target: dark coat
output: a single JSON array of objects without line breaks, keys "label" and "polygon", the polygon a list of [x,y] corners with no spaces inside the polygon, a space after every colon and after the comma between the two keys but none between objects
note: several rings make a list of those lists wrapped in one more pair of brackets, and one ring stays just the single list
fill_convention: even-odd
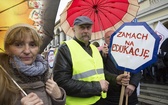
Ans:
[{"label": "dark coat", "polygon": [[168,69],[168,53],[167,51],[164,57],[164,62]]},{"label": "dark coat", "polygon": [[[121,85],[115,84],[110,84],[109,87],[109,89],[107,93],[107,97],[106,99],[102,99],[104,103],[101,104],[104,105],[118,105],[119,103],[121,89]],[[105,70],[109,71],[112,75],[113,74],[117,76],[117,75],[122,74],[125,72],[121,70],[119,70],[117,69],[114,64],[109,55],[107,57],[103,57],[104,66]],[[133,86],[137,87],[140,81],[141,77],[141,71],[140,73],[134,74],[130,74],[131,76],[130,80],[130,84],[135,85]],[[129,96],[128,105],[134,105],[139,102],[138,101],[136,90],[131,94],[133,95]],[[124,99],[124,101],[123,104],[125,101]]]}]

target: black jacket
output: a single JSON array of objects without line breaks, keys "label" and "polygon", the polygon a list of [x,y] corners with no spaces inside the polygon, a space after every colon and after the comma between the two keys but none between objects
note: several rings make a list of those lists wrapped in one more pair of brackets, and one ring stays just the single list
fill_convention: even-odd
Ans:
[{"label": "black jacket", "polygon": [[[107,98],[103,101],[107,104],[103,104],[106,105],[118,105],[119,103],[121,89],[121,85],[115,84],[110,84],[109,87],[107,94]],[[108,56],[103,58],[104,66],[104,68],[112,74],[116,75],[116,76],[120,74],[122,74],[125,72],[122,70],[118,70],[115,66],[112,60],[109,55]],[[141,77],[141,72],[140,72],[136,74],[134,74],[130,73],[131,77],[130,80],[130,84],[135,85],[133,86],[137,87],[140,81]],[[138,100],[136,91],[136,89],[130,97],[129,95],[128,101],[128,105],[134,105],[139,102],[138,101]]]}]

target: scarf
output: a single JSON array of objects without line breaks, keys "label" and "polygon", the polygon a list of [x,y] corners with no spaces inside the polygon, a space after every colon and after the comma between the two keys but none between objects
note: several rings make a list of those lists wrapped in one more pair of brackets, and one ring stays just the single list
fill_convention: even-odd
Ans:
[{"label": "scarf", "polygon": [[27,65],[22,62],[19,58],[20,57],[13,56],[13,60],[10,60],[10,62],[13,68],[15,68],[20,72],[27,76],[35,76],[42,75],[47,69],[48,65],[47,61],[44,60],[40,54],[38,54],[35,61],[30,65]]}]

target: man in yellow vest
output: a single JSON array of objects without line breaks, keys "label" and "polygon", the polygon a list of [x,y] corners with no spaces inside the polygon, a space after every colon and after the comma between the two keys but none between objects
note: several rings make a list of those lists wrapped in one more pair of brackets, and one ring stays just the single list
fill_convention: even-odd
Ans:
[{"label": "man in yellow vest", "polygon": [[99,105],[98,101],[101,97],[105,98],[106,97],[106,93],[108,89],[109,83],[117,83],[121,84],[121,80],[123,85],[127,85],[128,82],[129,84],[129,76],[128,74],[124,74],[120,75],[117,77],[110,76],[106,76],[108,80],[105,80],[102,57],[101,56],[98,50],[94,45],[90,44],[89,40],[91,39],[92,27],[93,23],[91,19],[85,16],[80,16],[75,19],[74,24],[73,30],[74,32],[74,37],[72,40],[66,41],[59,48],[57,52],[55,66],[53,70],[54,70],[54,79],[58,84],[60,86],[64,88],[67,94],[66,103],[66,105]]}]

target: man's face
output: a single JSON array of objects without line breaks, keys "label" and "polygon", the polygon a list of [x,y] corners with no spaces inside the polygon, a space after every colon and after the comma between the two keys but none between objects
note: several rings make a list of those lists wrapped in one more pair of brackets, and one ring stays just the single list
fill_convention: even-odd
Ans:
[{"label": "man's face", "polygon": [[108,46],[110,43],[110,39],[111,35],[115,32],[114,31],[110,31],[106,33],[105,36],[105,42]]},{"label": "man's face", "polygon": [[82,25],[78,25],[74,26],[73,31],[74,29],[74,33],[76,37],[76,38],[82,42],[85,42],[83,43],[88,44],[90,39],[91,39],[92,29],[92,25],[88,24],[84,24]]}]

